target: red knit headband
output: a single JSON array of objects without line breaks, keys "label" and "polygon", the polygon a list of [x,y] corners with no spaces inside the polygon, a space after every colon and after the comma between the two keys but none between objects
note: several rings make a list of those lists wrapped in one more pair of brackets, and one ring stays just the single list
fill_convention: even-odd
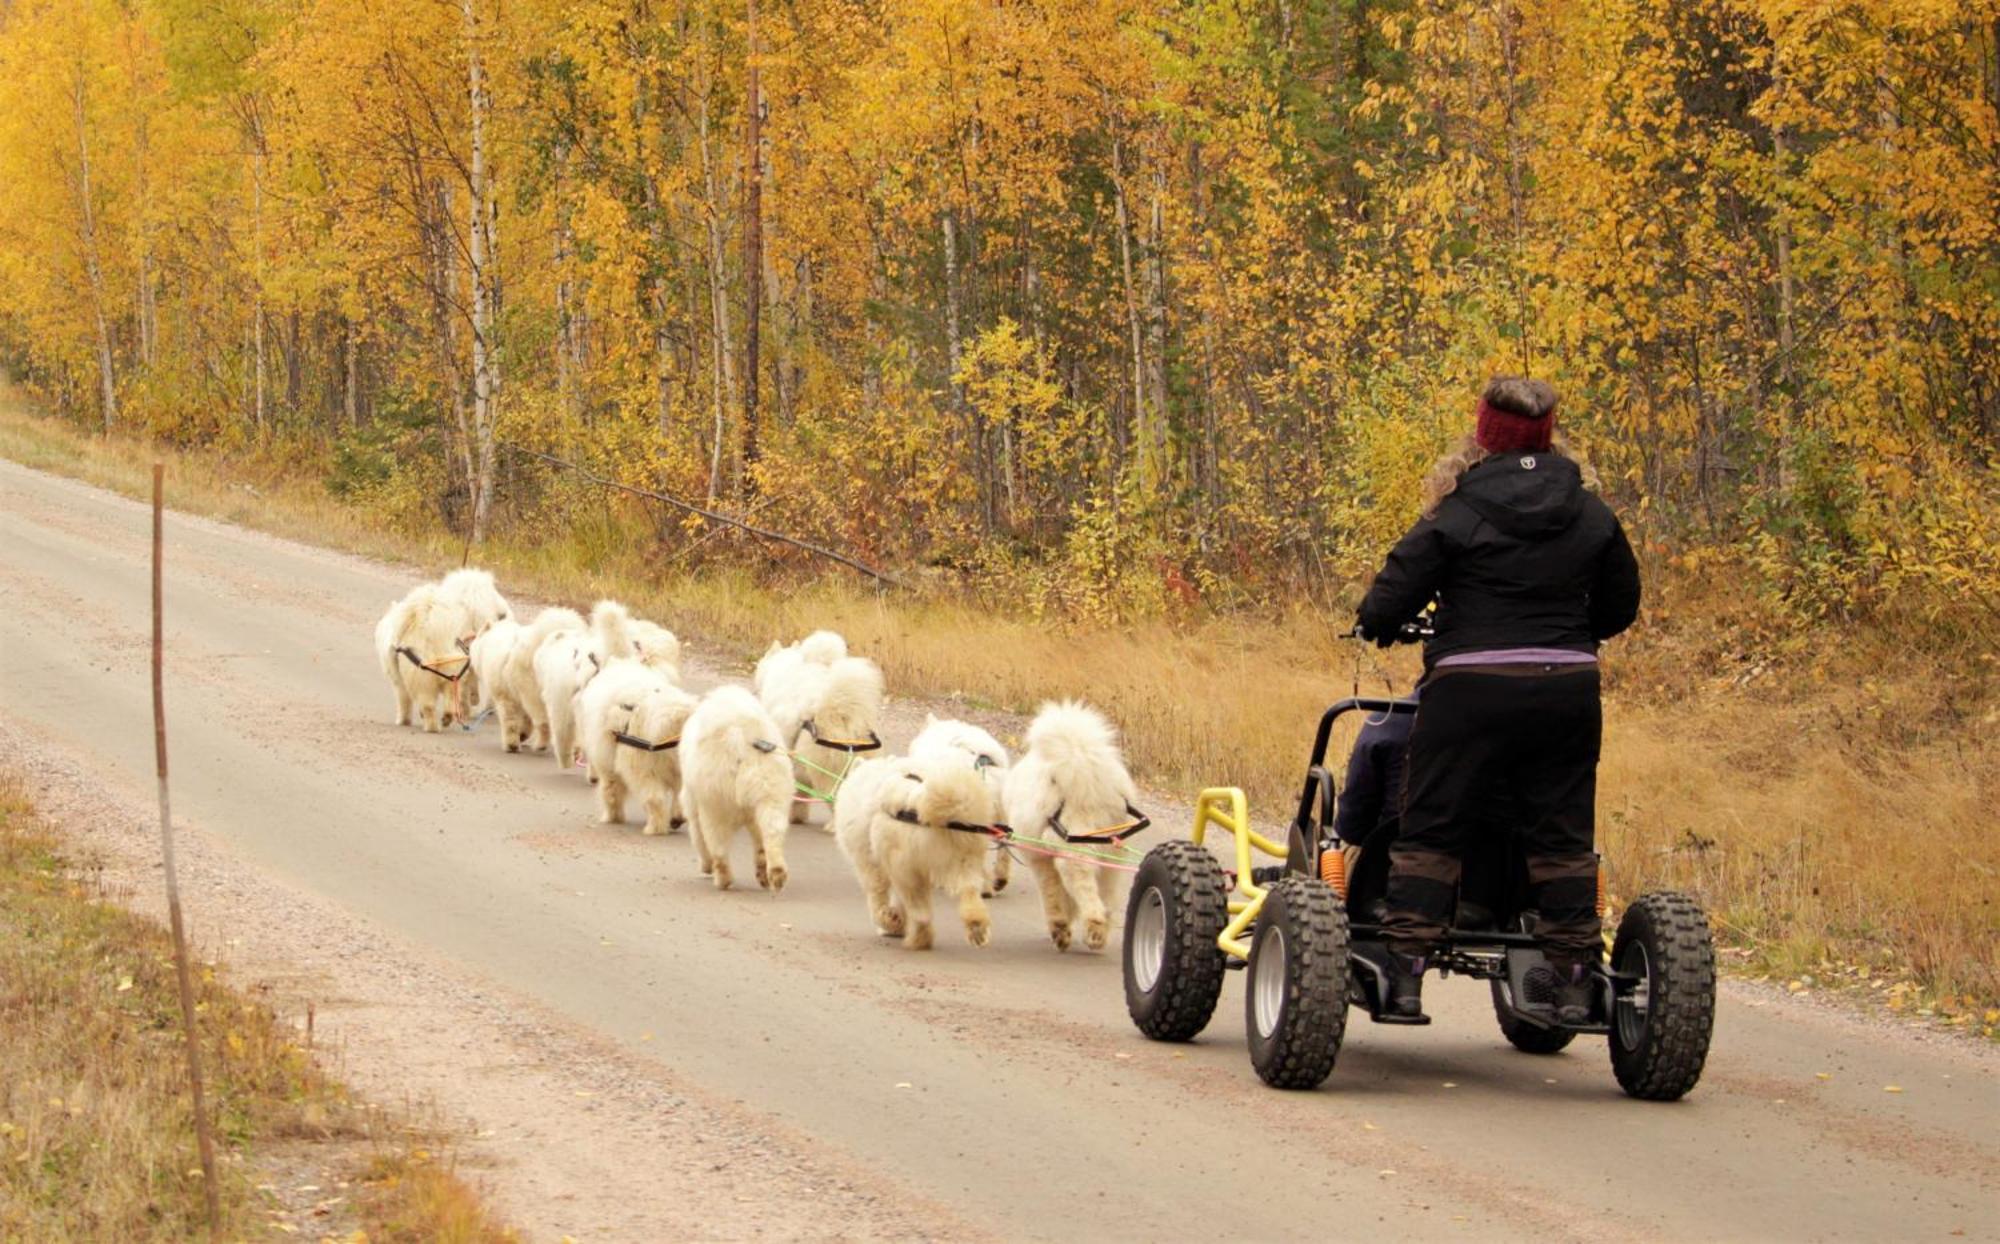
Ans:
[{"label": "red knit headband", "polygon": [[1481,447],[1494,454],[1547,451],[1551,446],[1554,432],[1556,411],[1553,407],[1543,416],[1527,416],[1493,406],[1482,398],[1477,407],[1475,437]]}]

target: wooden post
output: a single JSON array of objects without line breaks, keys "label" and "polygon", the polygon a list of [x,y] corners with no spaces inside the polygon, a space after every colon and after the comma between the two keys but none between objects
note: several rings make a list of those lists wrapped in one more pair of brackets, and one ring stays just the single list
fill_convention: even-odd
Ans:
[{"label": "wooden post", "polygon": [[188,949],[180,903],[168,791],[168,774],[163,686],[163,595],[162,591],[163,463],[153,464],[152,587],[152,680],[159,812],[163,854],[163,866],[194,1115],[210,1239],[220,1236],[220,1208],[213,1143],[209,1128],[196,1031],[196,1015]]}]

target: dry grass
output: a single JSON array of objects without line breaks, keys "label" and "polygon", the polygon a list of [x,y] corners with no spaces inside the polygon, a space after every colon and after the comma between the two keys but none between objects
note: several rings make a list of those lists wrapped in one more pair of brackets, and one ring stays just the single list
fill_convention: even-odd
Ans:
[{"label": "dry grass", "polygon": [[[1893,631],[1802,630],[1723,574],[1709,582],[1658,567],[1642,627],[1607,653],[1608,741],[1602,772],[1603,848],[1620,892],[1671,884],[1697,892],[1756,969],[1783,977],[1859,981],[1883,991],[1913,979],[1924,994],[1896,999],[1973,1025],[2000,997],[2000,837],[1989,830],[2000,787],[2000,669],[1976,636],[1946,651],[1910,651]],[[1256,614],[1079,630],[1027,620],[1006,601],[959,601],[939,593],[881,595],[847,580],[766,583],[741,570],[684,573],[661,550],[630,503],[608,502],[587,521],[546,539],[512,532],[488,544],[480,557],[518,591],[576,602],[614,593],[727,658],[748,662],[772,639],[830,625],[882,664],[894,688],[1025,713],[1047,698],[1079,695],[1107,708],[1122,725],[1134,765],[1149,782],[1185,789],[1222,783],[1245,786],[1263,817],[1288,812],[1312,725],[1325,705],[1355,688],[1379,694],[1385,667],[1337,635],[1347,621],[1280,604]],[[284,534],[441,567],[457,565],[462,548],[441,536],[398,533],[276,465],[169,455],[174,504]],[[151,450],[90,439],[0,401],[0,454],[137,494]],[[1397,653],[1385,672],[1403,690],[1415,671],[1410,653]]]},{"label": "dry grass", "polygon": [[[188,1240],[202,1236],[205,1213],[179,1037],[179,1011],[169,939],[161,927],[105,901],[60,854],[15,780],[0,778],[0,1240]],[[261,1152],[281,1144],[294,1164],[300,1146],[334,1172],[363,1162],[372,1150],[388,1153],[380,1162],[407,1163],[409,1150],[350,1100],[268,1009],[225,986],[210,968],[197,970],[204,1067],[218,1138],[225,1239],[265,1233],[274,1211],[258,1191]],[[422,1178],[386,1184],[357,1171],[366,1195],[330,1220],[357,1227],[373,1239],[508,1239],[488,1223],[469,1192],[431,1164]]]}]

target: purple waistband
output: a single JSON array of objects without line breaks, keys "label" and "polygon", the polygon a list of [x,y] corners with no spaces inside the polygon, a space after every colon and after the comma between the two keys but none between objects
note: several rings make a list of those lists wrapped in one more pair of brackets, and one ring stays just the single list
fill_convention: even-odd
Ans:
[{"label": "purple waistband", "polygon": [[1597,658],[1593,653],[1562,649],[1526,647],[1518,648],[1472,651],[1445,656],[1434,663],[1437,668],[1467,665],[1559,664],[1565,665],[1596,664]]}]

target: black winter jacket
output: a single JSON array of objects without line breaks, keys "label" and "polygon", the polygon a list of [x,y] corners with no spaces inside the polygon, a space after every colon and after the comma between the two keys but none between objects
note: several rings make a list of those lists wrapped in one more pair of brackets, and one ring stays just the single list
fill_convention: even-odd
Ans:
[{"label": "black winter jacket", "polygon": [[1602,500],[1584,488],[1577,463],[1557,453],[1492,455],[1468,469],[1432,517],[1420,520],[1397,544],[1359,607],[1359,624],[1369,636],[1390,634],[1421,611],[1436,595],[1435,635],[1426,642],[1426,668],[1445,656],[1469,651],[1533,647],[1589,652],[1633,623],[1641,600],[1638,566],[1619,521]]}]

